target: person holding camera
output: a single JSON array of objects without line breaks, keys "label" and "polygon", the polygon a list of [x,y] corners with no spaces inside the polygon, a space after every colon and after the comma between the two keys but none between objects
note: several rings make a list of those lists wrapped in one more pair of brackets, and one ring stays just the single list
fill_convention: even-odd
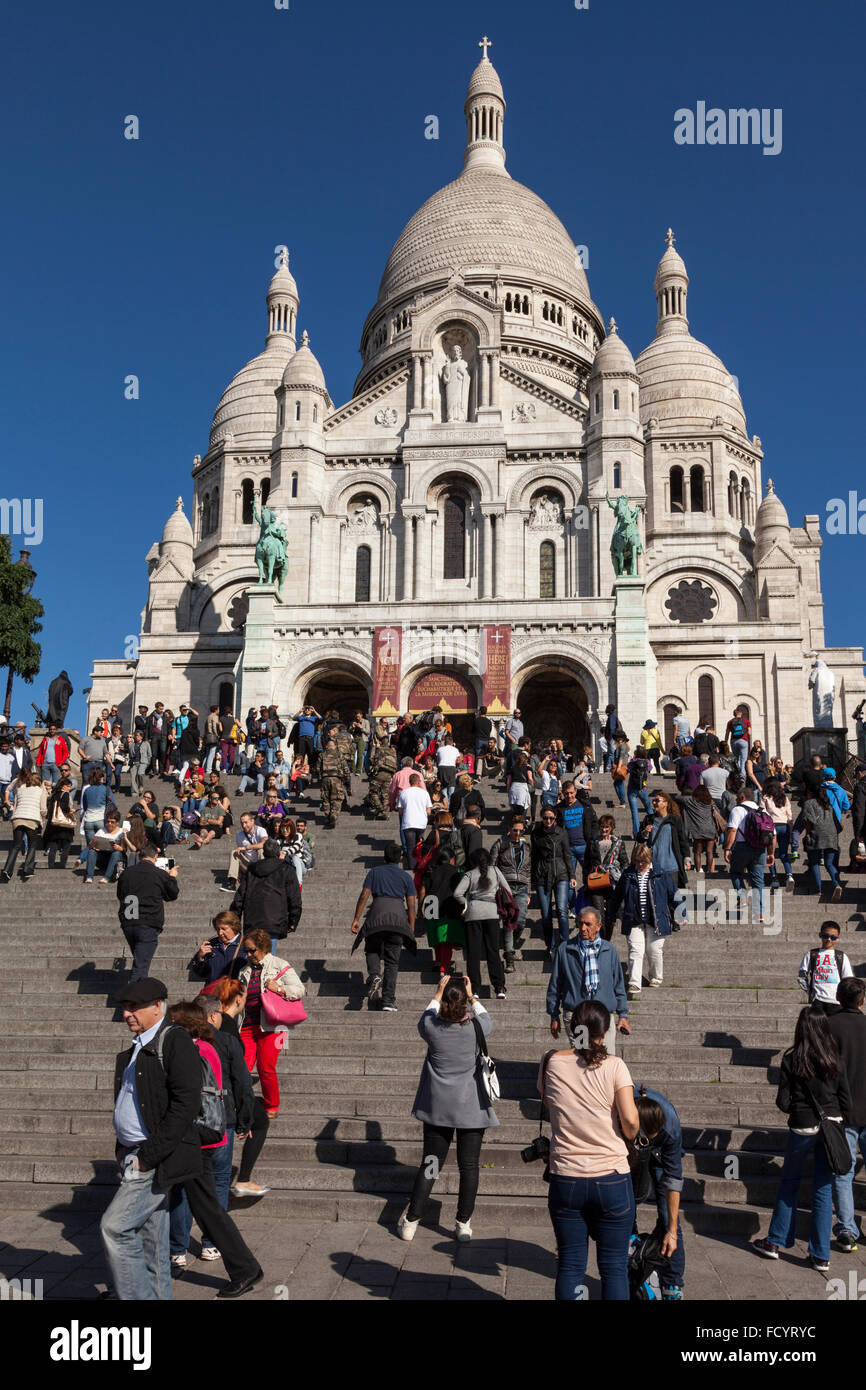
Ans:
[{"label": "person holding camera", "polygon": [[177,867],[164,870],[156,865],[157,847],[148,840],[140,850],[138,862],[124,870],[117,880],[118,915],[121,929],[132,953],[132,967],[129,984],[148,977],[165,919],[164,903],[178,899]]},{"label": "person holding camera", "polygon": [[596,1243],[603,1301],[629,1300],[628,1255],[635,1214],[628,1145],[637,1137],[640,1128],[632,1079],[623,1059],[609,1055],[604,1043],[611,1021],[608,1009],[594,998],[581,1003],[573,1012],[570,1025],[575,1047],[548,1053],[542,1061],[538,1081],[542,1102],[548,1109],[551,1127],[548,1207],[557,1242],[558,1263],[555,1294],[556,1301],[576,1301],[585,1297],[584,1281],[590,1236]]},{"label": "person holding camera", "polygon": [[489,1015],[473,992],[469,977],[443,976],[436,994],[419,1021],[418,1031],[429,1047],[411,1113],[423,1124],[423,1151],[409,1206],[398,1222],[397,1231],[402,1240],[413,1240],[435,1180],[441,1171],[456,1131],[459,1186],[455,1234],[458,1241],[467,1243],[472,1237],[471,1221],[479,1183],[480,1156],[485,1130],[500,1124],[478,1075],[479,1032],[489,1038],[493,1025]]},{"label": "person holding camera", "polygon": [[659,1092],[635,1085],[634,1097],[641,1128],[631,1150],[631,1174],[636,1204],[654,1199],[657,1206],[657,1223],[653,1234],[660,1239],[659,1253],[665,1262],[657,1269],[662,1299],[668,1301],[682,1301],[685,1270],[685,1249],[679,1215],[683,1178],[682,1156],[683,1152],[681,1123],[672,1102]]}]

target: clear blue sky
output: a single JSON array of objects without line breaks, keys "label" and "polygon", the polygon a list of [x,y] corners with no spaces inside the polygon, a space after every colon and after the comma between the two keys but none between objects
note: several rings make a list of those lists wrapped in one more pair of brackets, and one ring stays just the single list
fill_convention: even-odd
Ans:
[{"label": "clear blue sky", "polygon": [[[690,0],[594,0],[581,12],[568,0],[353,4],[295,0],[284,11],[263,0],[71,6],[50,1],[8,18],[3,59],[3,313],[6,329],[3,494],[44,498],[44,539],[32,554],[45,611],[43,670],[32,688],[18,683],[13,716],[22,719],[63,665],[76,687],[69,722],[78,723],[92,658],[122,655],[125,635],[137,632],[146,593],[145,555],[181,493],[190,511],[192,455],[205,452],[212,411],[231,376],[264,345],[266,293],[276,244],[288,243],[301,297],[300,328],[307,327],[336,403],[348,398],[359,363],[357,347],[390,247],[417,206],[462,168],[464,89],[486,30],[508,102],[505,131],[509,171],[551,204],[577,244],[587,244],[592,297],[637,355],[655,332],[653,276],[669,223],[690,271],[690,325],[738,377],[750,432],[762,436],[766,465],[795,525],[853,487],[866,492],[862,462],[863,289],[862,66],[866,36],[862,4],[740,0],[709,6]],[[758,147],[682,147],[673,143],[674,111],[703,101],[709,106],[783,108],[783,152],[766,157]],[[864,538],[826,538],[823,563],[828,642],[862,643],[861,584]],[[125,402],[122,383],[129,372],[141,377],[141,398]],[[140,141],[122,138],[127,114],[140,118]],[[428,114],[440,119],[439,141],[423,138]]]}]

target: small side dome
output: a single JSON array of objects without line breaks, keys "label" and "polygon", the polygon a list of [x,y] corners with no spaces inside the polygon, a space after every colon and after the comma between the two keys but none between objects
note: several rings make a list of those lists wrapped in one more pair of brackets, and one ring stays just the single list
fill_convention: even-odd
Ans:
[{"label": "small side dome", "polygon": [[768,479],[766,495],[757,510],[755,528],[755,560],[758,561],[771,550],[775,544],[788,542],[790,538],[790,522],[786,509],[776,493],[772,479]]},{"label": "small side dome", "polygon": [[636,376],[637,372],[634,360],[627,346],[619,336],[615,319],[611,318],[608,327],[608,335],[601,344],[594,359],[591,376],[595,376],[604,373],[612,373]]},{"label": "small side dome", "polygon": [[193,548],[193,537],[192,528],[189,520],[183,512],[183,499],[179,497],[176,503],[176,508],[167,521],[162,534],[160,549],[162,556],[167,553],[166,548],[179,545]]},{"label": "small side dome", "polygon": [[282,386],[287,387],[310,387],[318,389],[324,394],[328,394],[324,376],[321,366],[309,346],[309,336],[306,330],[302,334],[302,344],[289,360],[282,377]]}]

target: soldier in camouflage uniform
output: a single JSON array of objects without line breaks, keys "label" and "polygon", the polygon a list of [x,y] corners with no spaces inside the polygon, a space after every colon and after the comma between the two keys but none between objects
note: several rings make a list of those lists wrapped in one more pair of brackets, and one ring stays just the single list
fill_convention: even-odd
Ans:
[{"label": "soldier in camouflage uniform", "polygon": [[321,775],[322,811],[325,817],[324,827],[331,829],[335,828],[337,818],[346,798],[346,764],[334,738],[329,738],[324,748],[321,760]]},{"label": "soldier in camouflage uniform", "polygon": [[344,763],[344,781],[347,799],[351,794],[351,775],[356,752],[354,743],[344,723],[341,723],[332,730],[332,737],[335,741],[339,752]]},{"label": "soldier in camouflage uniform", "polygon": [[397,769],[398,763],[396,749],[391,745],[386,724],[380,723],[377,727],[370,753],[369,789],[367,799],[368,812],[377,819],[388,820],[388,792],[392,776]]}]

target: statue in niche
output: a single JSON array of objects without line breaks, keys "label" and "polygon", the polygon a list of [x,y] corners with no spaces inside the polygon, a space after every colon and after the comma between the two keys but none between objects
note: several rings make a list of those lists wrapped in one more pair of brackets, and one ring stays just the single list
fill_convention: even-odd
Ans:
[{"label": "statue in niche", "polygon": [[835,678],[833,672],[822,659],[815,657],[809,674],[808,685],[812,692],[813,728],[833,728],[833,711],[835,695]]},{"label": "statue in niche", "polygon": [[352,527],[360,529],[371,529],[375,527],[378,521],[378,511],[372,498],[366,497],[350,516],[349,523]]},{"label": "statue in niche", "polygon": [[534,500],[531,506],[529,523],[531,528],[535,529],[556,527],[562,523],[562,506],[555,496],[548,494],[544,494]]},{"label": "statue in niche", "polygon": [[450,349],[450,356],[441,371],[441,378],[445,391],[446,416],[447,422],[465,422],[468,418],[468,408],[471,379],[471,369],[463,357],[463,351],[460,344],[454,343]]}]

